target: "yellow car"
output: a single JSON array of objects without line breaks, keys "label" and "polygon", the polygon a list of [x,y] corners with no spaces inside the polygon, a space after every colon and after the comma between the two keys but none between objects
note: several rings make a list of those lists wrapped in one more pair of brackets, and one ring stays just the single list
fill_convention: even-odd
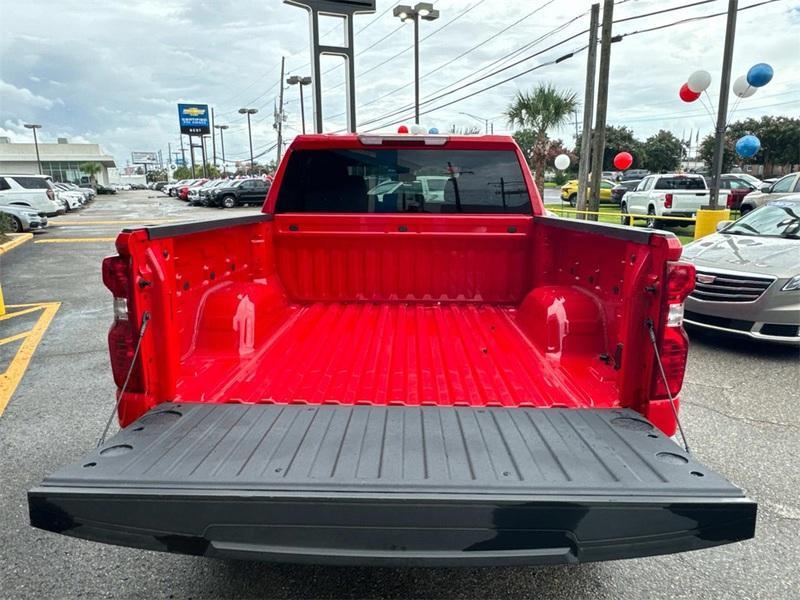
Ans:
[{"label": "yellow car", "polygon": [[[568,201],[571,206],[576,206],[578,187],[578,180],[571,180],[561,187],[561,192],[560,196],[563,201]],[[612,200],[612,189],[616,184],[610,180],[602,179],[600,186],[600,201],[611,202]],[[587,199],[588,197],[588,189],[587,191]]]}]

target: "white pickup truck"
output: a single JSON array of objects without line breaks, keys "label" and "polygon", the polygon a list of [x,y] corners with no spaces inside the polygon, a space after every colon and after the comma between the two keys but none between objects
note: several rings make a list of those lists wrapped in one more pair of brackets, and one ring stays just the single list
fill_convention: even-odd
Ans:
[{"label": "white pickup truck", "polygon": [[[685,224],[683,221],[660,220],[656,217],[694,217],[699,209],[710,202],[710,193],[703,176],[695,174],[654,174],[644,178],[635,189],[626,193],[621,204],[621,214],[646,215],[648,227],[655,227]],[[628,217],[622,217],[623,224],[627,223]]]}]

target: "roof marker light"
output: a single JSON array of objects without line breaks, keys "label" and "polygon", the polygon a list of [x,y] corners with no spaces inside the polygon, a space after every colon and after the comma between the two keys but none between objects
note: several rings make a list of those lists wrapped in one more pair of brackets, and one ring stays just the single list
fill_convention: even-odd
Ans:
[{"label": "roof marker light", "polygon": [[435,127],[431,127],[428,133],[432,135],[438,135],[439,133],[439,132],[438,128]]},{"label": "roof marker light", "polygon": [[427,133],[427,128],[418,124],[412,125],[411,132],[414,135],[423,135]]},{"label": "roof marker light", "polygon": [[400,134],[408,134],[409,132],[408,126],[402,125],[400,126],[399,126],[397,131],[399,135]]}]

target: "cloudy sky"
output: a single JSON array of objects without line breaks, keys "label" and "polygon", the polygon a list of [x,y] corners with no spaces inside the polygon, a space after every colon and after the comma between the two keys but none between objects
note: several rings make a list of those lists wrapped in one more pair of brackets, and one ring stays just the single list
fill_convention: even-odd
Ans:
[{"label": "cloudy sky", "polygon": [[[16,141],[30,141],[24,122],[42,123],[41,140],[97,141],[124,166],[132,151],[156,151],[179,146],[176,102],[206,102],[215,107],[217,123],[229,124],[225,142],[228,159],[247,158],[247,128],[237,110],[243,106],[259,108],[252,131],[256,155],[274,146],[273,107],[279,88],[280,58],[286,56],[287,74],[309,75],[308,20],[306,12],[277,0],[131,0],[124,2],[89,0],[0,0],[0,15],[5,27],[0,43],[0,134]],[[423,123],[441,128],[482,124],[463,112],[494,121],[495,132],[509,131],[503,113],[516,91],[545,81],[583,97],[586,51],[556,65],[545,64],[586,45],[590,0],[438,0],[439,21],[422,23],[422,95],[440,98],[423,106]],[[687,106],[678,99],[676,91],[694,69],[707,69],[714,77],[708,101],[718,98],[725,18],[692,19],[726,11],[726,0],[617,0],[614,34],[626,34],[680,21],[677,25],[628,36],[613,46],[610,80],[609,123],[630,126],[642,139],[662,128],[687,137],[690,131],[705,135],[713,129],[712,119],[700,101]],[[402,24],[390,14],[394,1],[377,0],[377,13],[355,18],[358,119],[362,130],[382,126],[413,115],[412,24]],[[779,0],[739,13],[734,64],[734,78],[756,62],[769,62],[777,73],[770,84],[739,104],[733,119],[764,114],[800,116],[800,0]],[[344,126],[343,68],[332,58],[324,60],[325,130],[334,131]],[[287,134],[290,140],[300,129],[298,87],[286,88]],[[335,43],[341,31],[334,21],[321,24],[326,42]],[[575,129],[573,124],[556,133],[571,146]],[[542,67],[503,84],[499,82],[543,63]],[[644,18],[627,18],[676,7],[680,9]],[[739,0],[740,9],[764,0]],[[581,34],[549,51],[541,51],[576,34]],[[489,74],[482,82],[466,85]],[[307,118],[312,113],[307,97]],[[467,99],[460,98],[490,88]]]}]

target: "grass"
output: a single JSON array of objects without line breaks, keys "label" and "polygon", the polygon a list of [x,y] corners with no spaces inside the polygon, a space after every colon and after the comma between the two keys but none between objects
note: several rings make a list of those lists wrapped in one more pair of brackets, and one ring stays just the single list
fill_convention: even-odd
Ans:
[{"label": "grass", "polygon": [[[620,224],[620,208],[616,205],[601,205],[599,211],[601,213],[598,217],[600,222],[607,223]],[[688,226],[680,226],[667,229],[675,234],[684,245],[694,240],[694,224],[689,223]],[[560,209],[570,209],[569,203],[554,203],[546,204],[545,206],[560,216],[568,218],[576,218],[576,214],[567,212],[561,212]],[[645,220],[634,220],[634,226],[641,227],[645,227]]]}]

